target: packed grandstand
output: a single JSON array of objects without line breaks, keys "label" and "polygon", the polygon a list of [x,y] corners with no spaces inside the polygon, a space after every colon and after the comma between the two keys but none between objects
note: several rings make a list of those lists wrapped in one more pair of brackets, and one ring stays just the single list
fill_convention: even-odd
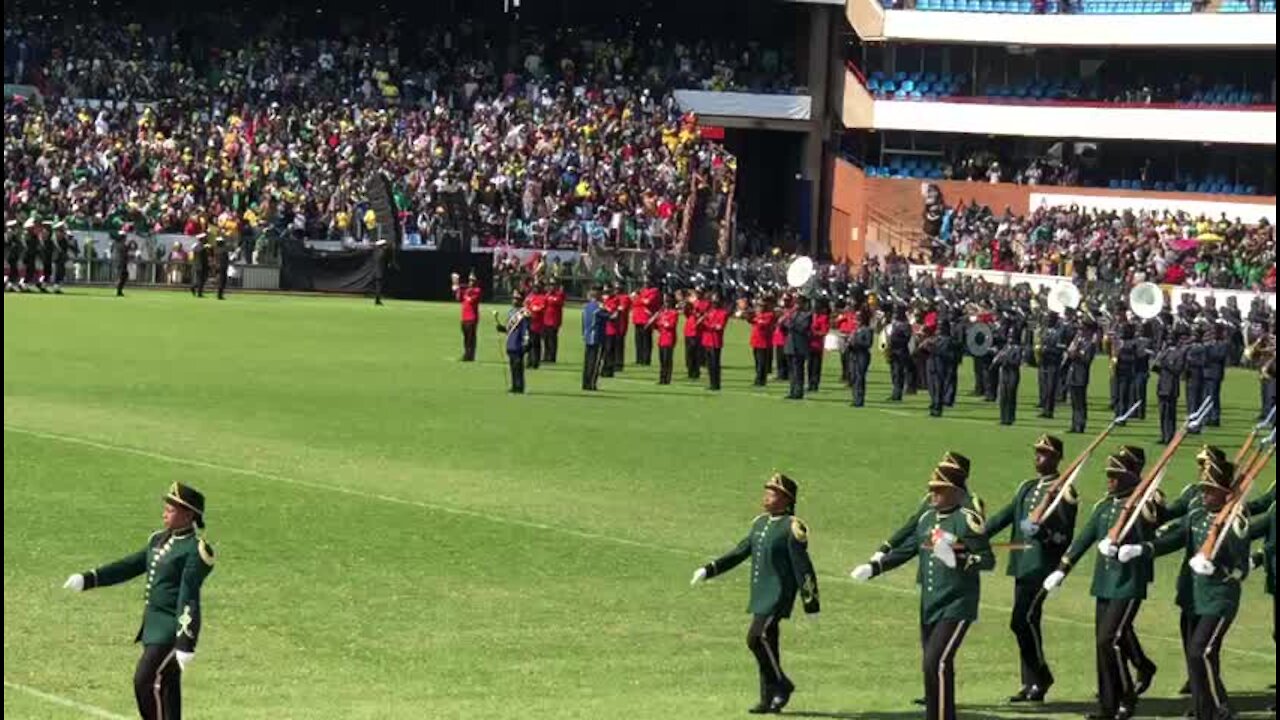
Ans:
[{"label": "packed grandstand", "polygon": [[[494,3],[458,9],[325,4],[312,15],[271,3],[233,12],[210,7],[133,9],[27,2],[5,8],[4,217],[13,224],[59,221],[81,233],[125,228],[167,252],[173,240],[214,232],[244,244],[243,263],[267,257],[251,250],[262,237],[355,243],[369,240],[378,221],[363,182],[374,171],[388,175],[408,246],[434,247],[452,239],[472,247],[584,250],[600,246],[724,255],[800,252],[854,263],[890,253],[972,267],[1222,287],[1275,289],[1275,3],[1064,0],[1060,2],[731,2],[716,0],[694,8],[660,1],[620,10],[583,3]],[[942,187],[937,223],[921,222],[924,183]],[[1171,42],[1153,47],[1152,31]]]}]

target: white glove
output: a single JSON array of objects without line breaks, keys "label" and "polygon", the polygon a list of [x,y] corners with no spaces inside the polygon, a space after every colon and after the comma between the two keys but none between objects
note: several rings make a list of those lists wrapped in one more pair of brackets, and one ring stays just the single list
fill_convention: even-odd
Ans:
[{"label": "white glove", "polygon": [[188,666],[189,665],[194,662],[195,653],[193,652],[175,651],[175,656],[181,672],[185,672]]},{"label": "white glove", "polygon": [[1098,545],[1098,551],[1104,556],[1110,558],[1115,558],[1119,549],[1114,545],[1109,537],[1102,540]]},{"label": "white glove", "polygon": [[691,586],[695,586],[700,583],[705,582],[707,578],[707,572],[705,567],[699,567],[694,573],[690,583]]},{"label": "white glove", "polygon": [[883,561],[885,554],[884,552],[878,551],[871,556],[870,561],[872,563],[877,563]]},{"label": "white glove", "polygon": [[863,582],[870,580],[874,575],[874,567],[870,564],[864,564],[857,567],[850,573],[854,581]]},{"label": "white glove", "polygon": [[1065,580],[1066,574],[1060,570],[1050,574],[1043,583],[1043,587],[1045,591],[1051,593],[1059,589]]},{"label": "white glove", "polygon": [[933,555],[946,566],[953,569],[957,566],[957,559],[955,550],[950,541],[947,540],[948,535],[944,535],[942,538],[935,542],[933,549]]},{"label": "white glove", "polygon": [[1199,575],[1206,576],[1213,575],[1216,569],[1214,563],[1202,554],[1198,553],[1188,563],[1192,571]]},{"label": "white glove", "polygon": [[67,578],[63,586],[64,589],[76,592],[82,592],[85,588],[85,580],[82,574],[73,574]]},{"label": "white glove", "polygon": [[1131,544],[1120,546],[1117,555],[1119,562],[1126,564],[1142,556],[1144,552],[1142,545]]}]

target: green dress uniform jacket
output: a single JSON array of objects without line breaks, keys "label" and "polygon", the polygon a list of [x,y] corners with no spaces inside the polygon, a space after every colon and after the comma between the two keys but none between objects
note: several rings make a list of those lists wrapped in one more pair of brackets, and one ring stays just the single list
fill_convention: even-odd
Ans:
[{"label": "green dress uniform jacket", "polygon": [[[932,512],[930,497],[927,493],[923,498],[915,511],[878,549],[879,553],[887,554],[909,542],[914,540],[919,522],[926,513]],[[985,517],[985,506],[982,500],[975,494],[966,492],[961,506]],[[923,567],[919,567],[917,574],[917,584],[923,582]]]},{"label": "green dress uniform jacket", "polygon": [[997,535],[1007,527],[1012,527],[1012,543],[1016,548],[1011,551],[1006,575],[1022,580],[1042,580],[1056,569],[1073,538],[1078,511],[1079,498],[1073,487],[1069,489],[1052,515],[1046,518],[1034,537],[1028,537],[1022,524],[1040,504],[1058,477],[1056,473],[1039,478],[1030,479],[1022,483],[1011,502],[988,519],[986,525],[986,533],[989,538]]},{"label": "green dress uniform jacket", "polygon": [[179,651],[194,653],[201,627],[202,613],[200,596],[202,584],[214,567],[214,550],[191,528],[179,531],[159,531],[150,537],[145,548],[120,560],[84,573],[86,589],[115,585],[146,574],[145,603],[141,627],[135,640],[145,645],[172,645]]},{"label": "green dress uniform jacket", "polygon": [[[1153,581],[1154,563],[1150,558],[1140,558],[1128,563],[1122,563],[1115,557],[1107,558],[1098,553],[1090,591],[1093,597],[1104,600],[1145,600],[1148,586]],[[1096,503],[1088,521],[1077,536],[1059,565],[1059,570],[1068,573],[1086,553],[1094,549],[1108,534],[1126,504],[1129,493],[1109,495]],[[1148,539],[1150,525],[1158,519],[1159,503],[1149,502],[1141,510],[1142,516],[1121,544],[1138,544]]]},{"label": "green dress uniform jacket", "polygon": [[[881,560],[872,563],[873,577],[887,572],[918,556],[921,591],[921,624],[928,625],[946,621],[977,621],[980,600],[980,573],[995,568],[995,559],[985,532],[985,521],[981,514],[965,506],[945,511],[930,509],[920,516],[909,542],[900,543]],[[957,567],[949,568],[932,553],[934,533],[948,532],[957,538]]]},{"label": "green dress uniform jacket", "polygon": [[817,578],[807,551],[808,530],[804,523],[790,513],[778,515],[762,514],[756,517],[747,536],[731,551],[704,566],[708,579],[725,573],[749,558],[751,559],[751,580],[748,612],[755,615],[773,615],[784,618],[790,616],[798,592],[806,613],[817,613],[820,609]]},{"label": "green dress uniform jacket", "polygon": [[[1192,573],[1192,610],[1198,616],[1233,618],[1238,612],[1242,581],[1248,576],[1250,566],[1249,545],[1249,521],[1239,517],[1227,531],[1218,553],[1212,560],[1216,571],[1208,576]],[[1157,530],[1155,539],[1144,544],[1144,554],[1158,557],[1183,549],[1192,557],[1198,553],[1210,531],[1215,514],[1201,506],[1193,509],[1181,518],[1168,523]]]},{"label": "green dress uniform jacket", "polygon": [[[1167,506],[1161,517],[1162,522],[1166,523],[1183,518],[1193,510],[1202,507],[1202,495],[1197,484],[1191,484],[1186,487],[1175,501]],[[1177,579],[1175,601],[1178,607],[1189,610],[1193,607],[1193,574],[1187,563],[1195,554],[1195,550],[1188,548]]]}]

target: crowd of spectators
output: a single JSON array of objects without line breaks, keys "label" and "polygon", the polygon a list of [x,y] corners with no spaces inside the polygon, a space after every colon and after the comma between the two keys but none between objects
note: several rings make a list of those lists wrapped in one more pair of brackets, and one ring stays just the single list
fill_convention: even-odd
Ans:
[{"label": "crowd of spectators", "polygon": [[1018,216],[1008,210],[998,215],[986,206],[959,204],[946,215],[937,242],[934,260],[963,267],[1070,276],[1085,282],[1130,283],[1145,281],[1178,285],[1275,291],[1276,285],[1275,227],[1264,219],[1251,225],[1238,219],[1195,217],[1183,212],[1107,211],[1071,206],[1038,208],[1028,216]]},{"label": "crowd of spectators", "polygon": [[376,170],[388,173],[407,233],[435,238],[447,234],[488,243],[574,246],[611,239],[677,246],[696,191],[721,198],[732,193],[737,161],[721,145],[703,138],[696,119],[679,108],[670,91],[677,87],[785,89],[790,58],[754,44],[723,46],[707,40],[685,44],[626,35],[601,40],[574,29],[529,30],[503,49],[482,28],[468,24],[416,29],[412,43],[403,42],[395,26],[380,26],[363,36],[330,37],[286,32],[271,22],[227,45],[201,35],[98,18],[55,33],[6,15],[5,79],[27,82],[41,90],[42,99],[5,98],[5,215],[67,217],[74,226],[110,228],[128,222],[153,232],[256,234],[270,228],[316,238],[363,237],[377,222],[364,194],[364,180]]}]

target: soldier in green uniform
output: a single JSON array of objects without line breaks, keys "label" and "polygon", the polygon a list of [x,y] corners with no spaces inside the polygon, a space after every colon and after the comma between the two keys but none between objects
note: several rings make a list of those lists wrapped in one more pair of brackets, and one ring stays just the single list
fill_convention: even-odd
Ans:
[{"label": "soldier in green uniform", "polygon": [[[925,494],[915,510],[904,522],[877,550],[871,557],[871,562],[878,562],[894,549],[913,539],[920,517],[932,509],[931,494]],[[985,516],[985,506],[981,498],[966,487],[962,489],[962,507],[973,511]],[[970,462],[968,458],[957,453],[947,452],[941,462],[958,465],[967,477],[970,469]]]},{"label": "soldier in green uniform", "polygon": [[988,519],[986,529],[988,537],[994,537],[1008,527],[1012,527],[1012,543],[1007,574],[1014,579],[1014,602],[1010,626],[1019,647],[1022,687],[1009,701],[1041,703],[1055,680],[1045,657],[1041,627],[1043,604],[1047,596],[1042,583],[1057,566],[1073,539],[1078,508],[1078,496],[1073,486],[1067,489],[1058,503],[1037,527],[1029,517],[1045,499],[1059,475],[1058,470],[1063,454],[1063,442],[1057,437],[1043,434],[1034,445],[1036,478],[1022,482],[1011,502]]},{"label": "soldier in green uniform", "polygon": [[1181,517],[1159,528],[1153,541],[1121,545],[1116,558],[1123,564],[1144,557],[1156,557],[1182,550],[1192,558],[1187,562],[1192,572],[1192,612],[1195,620],[1186,648],[1196,720],[1223,720],[1234,716],[1229,707],[1227,693],[1221,679],[1219,658],[1223,641],[1239,609],[1241,586],[1250,569],[1248,519],[1238,516],[1226,530],[1219,549],[1209,557],[1201,552],[1215,517],[1230,495],[1235,469],[1229,461],[1216,462],[1210,457],[1204,461],[1200,479],[1201,501]]},{"label": "soldier in green uniform", "polygon": [[695,571],[691,584],[695,585],[725,573],[750,558],[752,570],[748,611],[752,616],[746,642],[758,665],[760,681],[760,702],[748,711],[755,714],[779,713],[786,705],[796,688],[781,668],[779,623],[790,615],[798,592],[806,614],[817,614],[820,608],[816,573],[808,555],[808,528],[794,514],[798,491],[797,483],[783,474],[774,474],[766,485],[762,505],[765,512],[755,518],[747,535],[734,549]]},{"label": "soldier in green uniform", "polygon": [[143,720],[181,720],[180,676],[193,661],[201,626],[201,587],[214,566],[214,552],[198,532],[204,528],[204,496],[196,490],[180,483],[173,483],[164,499],[163,530],[153,533],[143,549],[113,563],[69,577],[63,587],[76,592],[123,583],[146,573],[142,624],[134,641],[143,644],[143,652],[135,670],[134,687],[137,706]]},{"label": "soldier in green uniform", "polygon": [[[1102,720],[1126,720],[1133,716],[1138,698],[1154,671],[1145,676],[1142,683],[1135,683],[1129,668],[1129,661],[1135,657],[1131,646],[1136,640],[1133,624],[1153,576],[1153,564],[1149,562],[1121,563],[1117,557],[1118,547],[1110,541],[1108,534],[1140,480],[1141,462],[1146,457],[1139,448],[1127,447],[1107,459],[1107,495],[1095,505],[1089,519],[1060,562],[1059,567],[1045,579],[1043,588],[1051,593],[1061,587],[1067,575],[1085,554],[1096,545],[1099,556],[1095,564],[1090,593],[1095,599],[1096,657],[1100,711],[1089,717]],[[1149,500],[1139,511],[1143,521],[1135,523],[1120,545],[1145,542],[1149,534],[1147,523],[1154,524],[1158,518],[1159,504]]]},{"label": "soldier in green uniform", "polygon": [[[1194,554],[1189,550],[1180,568],[1176,584],[1175,602],[1179,609],[1179,627],[1184,657],[1189,658],[1188,652],[1191,633],[1197,622],[1193,608],[1192,573],[1187,563]],[[1166,506],[1160,517],[1161,523],[1169,523],[1183,518],[1201,506],[1202,494],[1199,483],[1188,483],[1174,501]],[[1205,445],[1196,456],[1197,464],[1202,473],[1207,462],[1220,464],[1228,462],[1221,448]],[[1190,669],[1188,667],[1188,677],[1180,691],[1181,695],[1191,695]]]},{"label": "soldier in green uniform", "polygon": [[931,508],[918,518],[913,536],[909,540],[896,546],[880,559],[858,567],[851,573],[855,581],[866,581],[898,567],[915,557],[919,558],[921,585],[921,618],[926,717],[930,720],[951,720],[955,718],[955,678],[954,659],[970,627],[977,619],[980,600],[980,572],[992,569],[996,564],[985,533],[985,521],[982,514],[964,506],[968,474],[966,464],[944,461],[934,471],[929,482]]}]

